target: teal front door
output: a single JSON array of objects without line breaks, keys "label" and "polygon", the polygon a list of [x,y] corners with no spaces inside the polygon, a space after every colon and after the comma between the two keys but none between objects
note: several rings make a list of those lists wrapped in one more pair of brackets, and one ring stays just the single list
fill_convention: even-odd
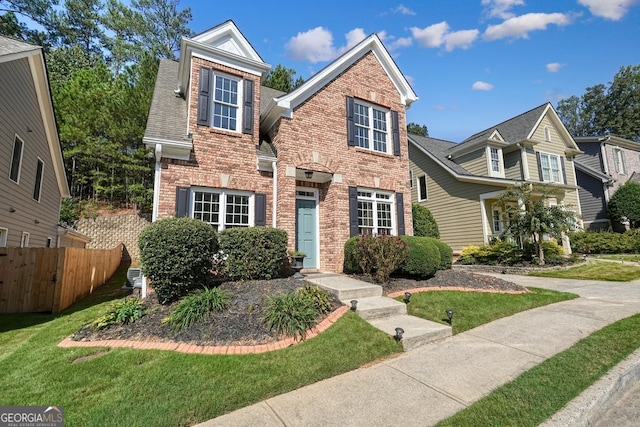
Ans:
[{"label": "teal front door", "polygon": [[297,199],[296,202],[296,250],[306,253],[303,266],[305,268],[318,268],[317,230],[317,210],[315,200]]}]

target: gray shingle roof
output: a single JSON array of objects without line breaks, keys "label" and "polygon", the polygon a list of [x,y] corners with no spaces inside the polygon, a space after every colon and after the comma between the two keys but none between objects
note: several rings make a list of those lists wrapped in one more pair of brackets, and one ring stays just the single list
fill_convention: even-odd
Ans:
[{"label": "gray shingle roof", "polygon": [[471,176],[473,175],[461,166],[453,161],[448,159],[447,157],[458,144],[452,142],[434,138],[421,136],[413,134],[408,134],[409,139],[417,145],[427,151],[445,166],[454,172],[460,175],[467,175]]},{"label": "gray shingle roof", "polygon": [[42,49],[38,46],[37,46],[8,37],[0,36],[0,56],[36,50]]},{"label": "gray shingle roof", "polygon": [[178,62],[166,59],[161,59],[159,64],[158,73],[146,128],[145,133],[145,138],[150,138],[182,142],[190,142],[187,133],[187,108],[185,99],[175,94],[174,91],[177,87],[178,73]]},{"label": "gray shingle roof", "polygon": [[514,143],[524,140],[529,134],[541,116],[544,110],[549,103],[545,103],[535,108],[494,126],[490,127],[469,137],[456,146],[451,152],[457,151],[468,145],[488,139],[495,130],[498,130],[507,143]]},{"label": "gray shingle roof", "polygon": [[261,91],[260,96],[260,115],[265,111],[266,107],[272,99],[282,96],[286,94],[286,92],[281,91],[271,88],[265,86],[261,86],[260,91]]}]

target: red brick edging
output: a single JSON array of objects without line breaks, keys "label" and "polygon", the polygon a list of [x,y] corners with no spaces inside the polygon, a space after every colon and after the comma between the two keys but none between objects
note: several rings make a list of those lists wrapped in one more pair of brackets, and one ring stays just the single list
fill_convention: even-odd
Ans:
[{"label": "red brick edging", "polygon": [[419,288],[415,288],[401,291],[397,291],[390,293],[386,296],[390,298],[395,298],[400,296],[404,296],[405,292],[415,293],[433,291],[451,291],[474,292],[492,293],[513,294],[519,294],[530,293],[527,290],[523,291],[513,291],[509,290],[505,291],[501,290],[485,289],[479,289],[460,287],[423,287]]},{"label": "red brick edging", "polygon": [[[67,348],[74,347],[102,347],[129,348],[147,350],[169,350],[183,353],[198,354],[255,354],[277,350],[292,346],[302,341],[289,338],[275,342],[266,344],[250,346],[251,345],[241,346],[205,346],[183,343],[146,341],[120,340],[75,341],[69,336],[58,344],[59,347]],[[305,339],[311,339],[327,329],[350,309],[346,306],[342,306],[331,313],[321,322],[309,331],[308,331]]]}]

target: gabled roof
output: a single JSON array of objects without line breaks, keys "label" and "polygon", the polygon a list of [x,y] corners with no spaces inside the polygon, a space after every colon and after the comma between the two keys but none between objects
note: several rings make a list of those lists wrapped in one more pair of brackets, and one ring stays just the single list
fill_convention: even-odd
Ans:
[{"label": "gabled roof", "polygon": [[52,100],[51,93],[44,56],[40,47],[0,35],[0,63],[26,58],[32,71],[30,75],[24,77],[33,79],[34,86],[46,136],[55,176],[61,196],[65,198],[71,197],[66,176],[62,152]]},{"label": "gabled roof", "polygon": [[601,136],[588,136],[574,137],[575,142],[579,145],[586,143],[607,143],[634,150],[640,151],[640,142],[635,142],[635,141],[619,137],[615,135],[605,135]]},{"label": "gabled roof", "polygon": [[261,107],[261,128],[268,130],[281,116],[292,117],[294,109],[303,103],[361,58],[370,52],[374,54],[390,79],[398,91],[403,103],[407,106],[417,100],[417,96],[404,76],[397,66],[377,35],[372,34],[317,73],[298,88],[290,93],[273,99],[265,108],[264,113]]},{"label": "gabled roof", "polygon": [[191,38],[183,37],[181,41],[180,57],[178,71],[178,92],[184,95],[190,79],[191,57],[196,56],[252,74],[261,76],[270,70],[271,65],[265,63],[249,42],[240,31],[232,20],[227,21]]},{"label": "gabled roof", "polygon": [[602,173],[599,171],[589,167],[577,161],[574,161],[574,165],[576,170],[587,174],[599,180],[604,183],[612,182],[612,177]]}]

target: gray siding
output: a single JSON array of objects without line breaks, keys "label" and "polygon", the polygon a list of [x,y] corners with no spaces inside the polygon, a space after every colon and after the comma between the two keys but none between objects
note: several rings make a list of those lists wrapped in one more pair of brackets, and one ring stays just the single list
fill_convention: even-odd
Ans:
[{"label": "gray siding", "polygon": [[487,160],[485,155],[486,151],[484,147],[483,148],[464,155],[456,159],[455,158],[455,162],[460,165],[464,168],[470,173],[476,175],[487,176],[488,174]]},{"label": "gray siding", "polygon": [[604,195],[604,187],[600,180],[580,171],[576,171],[579,188],[579,193],[582,212],[582,216],[585,228],[592,228],[591,223],[598,220],[607,220],[606,201]]},{"label": "gray siding", "polygon": [[594,170],[604,173],[604,168],[601,161],[601,157],[600,142],[592,142],[588,143],[582,143],[578,146],[585,153],[576,155],[576,161]]},{"label": "gray siding", "polygon": [[[2,191],[0,202],[0,227],[8,229],[7,247],[20,246],[21,238],[23,231],[30,233],[30,247],[45,247],[47,237],[51,237],[55,246],[61,196],[55,176],[51,157],[28,60],[21,59],[0,64],[0,187]],[[15,134],[21,138],[24,144],[20,175],[18,185],[9,179],[9,174]],[[39,157],[44,163],[41,194],[39,202],[33,199],[37,162]],[[16,212],[10,212],[11,207]]]},{"label": "gray siding", "polygon": [[519,150],[508,153],[503,153],[505,176],[506,179],[517,180],[522,180],[521,156],[521,152]]}]

